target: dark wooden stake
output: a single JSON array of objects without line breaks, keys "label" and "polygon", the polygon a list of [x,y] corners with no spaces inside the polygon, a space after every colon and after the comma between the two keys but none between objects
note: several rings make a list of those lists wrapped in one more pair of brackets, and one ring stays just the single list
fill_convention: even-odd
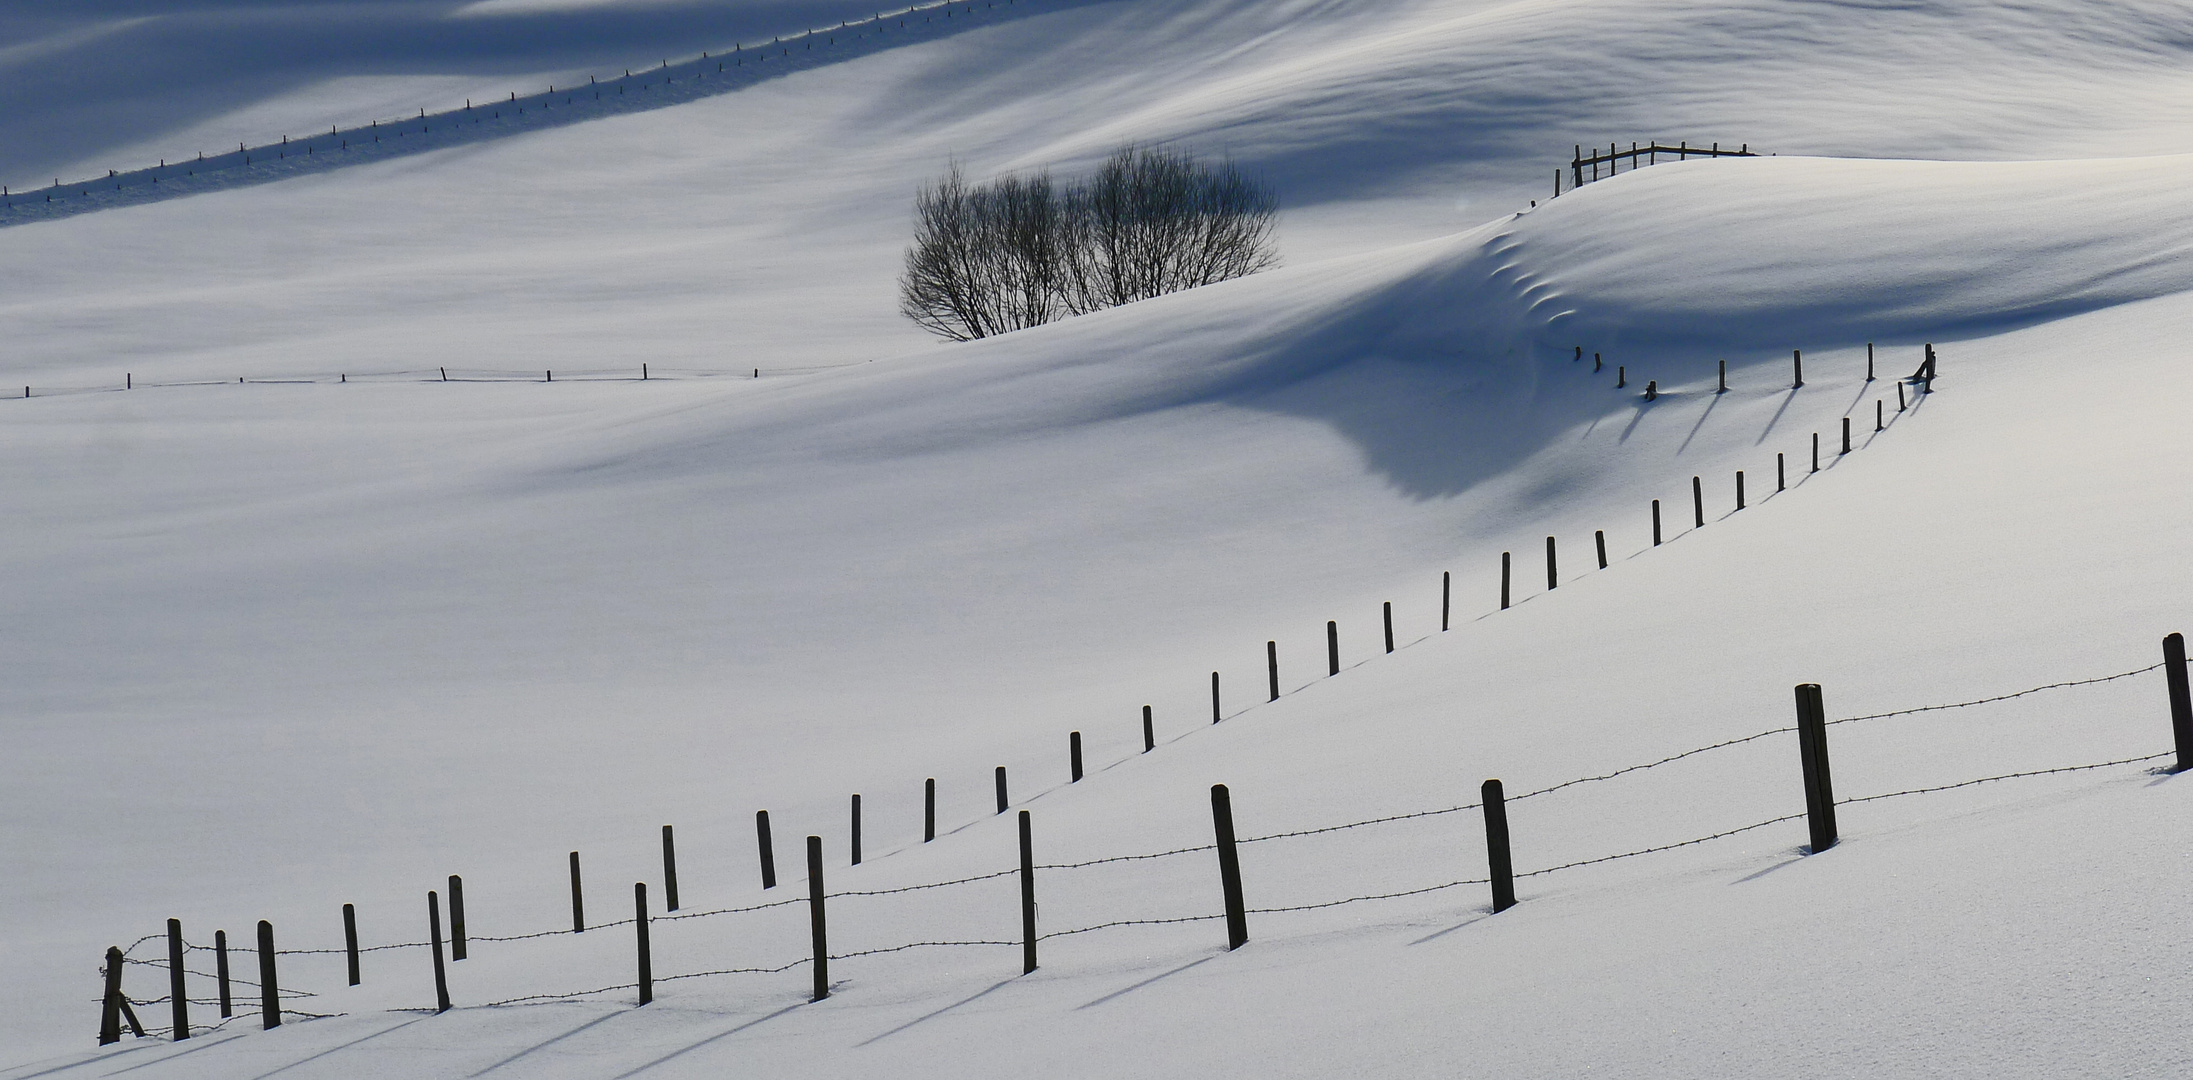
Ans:
[{"label": "dark wooden stake", "polygon": [[1841,418],[1842,436],[1842,448],[1841,453],[1847,455],[1851,450],[1851,424],[1850,417],[1846,415]]},{"label": "dark wooden stake", "polygon": [[862,860],[862,829],[861,796],[857,792],[850,798],[850,865],[859,865]]},{"label": "dark wooden stake", "polygon": [[1654,401],[1657,397],[1657,384],[1656,380],[1649,380],[1644,395],[1645,401]]},{"label": "dark wooden stake", "polygon": [[1874,345],[1870,341],[1867,345],[1867,369],[1866,382],[1875,381],[1874,366]]},{"label": "dark wooden stake", "polygon": [[1212,786],[1211,796],[1214,826],[1228,931],[1229,950],[1237,949],[1248,940],[1248,935],[1229,791],[1223,783]]},{"label": "dark wooden stake", "polygon": [[995,776],[996,812],[1000,814],[1005,813],[1009,806],[1006,769],[1003,765],[995,768]]},{"label": "dark wooden stake", "polygon": [[1877,399],[1876,404],[1876,431],[1879,432],[1885,430],[1884,419],[1884,413],[1885,403],[1881,399]]},{"label": "dark wooden stake", "polygon": [[925,779],[924,790],[924,843],[932,842],[935,837],[936,808],[935,783],[934,778]]},{"label": "dark wooden stake", "polygon": [[1154,727],[1151,706],[1145,705],[1142,709],[1142,729],[1146,753],[1154,749]]},{"label": "dark wooden stake", "polygon": [[1717,393],[1724,393],[1727,391],[1726,370],[1726,361],[1719,361],[1719,371],[1717,387]]},{"label": "dark wooden stake", "polygon": [[1703,511],[1702,482],[1700,477],[1694,475],[1693,482],[1694,508],[1694,523],[1696,528],[1702,528],[1705,523]]},{"label": "dark wooden stake", "polygon": [[1804,385],[1802,374],[1801,350],[1793,350],[1793,389],[1800,388]]},{"label": "dark wooden stake", "polygon": [[1510,607],[1511,575],[1512,561],[1510,552],[1503,552],[1501,562],[1501,577],[1500,606],[1503,611]]},{"label": "dark wooden stake", "polygon": [[2165,673],[2177,759],[2173,772],[2184,771],[2193,767],[2193,693],[2189,693],[2185,643],[2182,634],[2173,632],[2163,640]]},{"label": "dark wooden stake", "polygon": [[1786,463],[1784,453],[1777,452],[1777,492],[1785,491],[1786,487]]},{"label": "dark wooden stake", "polygon": [[1546,539],[1546,563],[1548,587],[1549,591],[1557,588],[1558,580],[1555,537],[1549,535]]},{"label": "dark wooden stake", "polygon": [[807,843],[813,978],[812,1000],[818,1001],[827,997],[829,992],[828,966],[828,951],[825,910],[825,895],[822,853],[822,839],[818,836],[808,836]]},{"label": "dark wooden stake", "polygon": [[1339,656],[1339,650],[1336,621],[1328,621],[1327,628],[1329,667],[1329,676],[1337,675],[1340,669]]},{"label": "dark wooden stake", "polygon": [[447,882],[448,888],[452,962],[466,960],[468,951],[462,879],[459,875],[449,875]]},{"label": "dark wooden stake", "polygon": [[1383,602],[1383,616],[1385,651],[1390,654],[1395,651],[1391,602]]},{"label": "dark wooden stake", "polygon": [[1594,352],[1594,373],[1599,373],[1602,369],[1602,358],[1600,353]]},{"label": "dark wooden stake", "polygon": [[216,930],[215,935],[216,973],[220,1014],[222,1018],[227,1019],[233,1016],[230,970],[226,930]]},{"label": "dark wooden stake", "polygon": [[[665,882],[664,891],[667,911],[673,912],[679,909],[676,863],[673,828],[670,824],[664,824],[662,829],[663,869]],[[455,903],[453,899],[452,906],[453,927],[455,916]],[[857,796],[855,796],[857,822]]]},{"label": "dark wooden stake", "polygon": [[1618,365],[1618,379],[1617,388],[1626,388],[1626,366]]},{"label": "dark wooden stake", "polygon": [[187,1006],[188,1002],[185,980],[183,936],[179,919],[167,920],[167,938],[169,958],[172,1035],[174,1041],[183,1041],[190,1037]]},{"label": "dark wooden stake", "polygon": [[1497,913],[1515,905],[1512,863],[1508,822],[1505,812],[1503,787],[1499,779],[1487,779],[1480,789],[1487,843],[1489,879],[1493,900],[1493,911]]},{"label": "dark wooden stake", "polygon": [[1799,684],[1795,689],[1797,721],[1812,853],[1819,853],[1833,846],[1838,840],[1826,739],[1824,710],[1820,685]]},{"label": "dark wooden stake", "polygon": [[1906,411],[1907,405],[1904,382],[1897,380],[1896,385],[1899,401],[1899,412]]},{"label": "dark wooden stake", "polygon": [[263,1029],[271,1029],[281,1024],[275,950],[271,923],[261,919],[257,924],[257,948]]},{"label": "dark wooden stake", "polygon": [[1659,546],[1662,542],[1661,502],[1657,498],[1651,501],[1652,535],[1652,542],[1654,546]]},{"label": "dark wooden stake", "polygon": [[1018,815],[1020,866],[1021,906],[1023,941],[1024,975],[1037,969],[1037,934],[1035,893],[1033,870],[1031,819],[1029,811],[1023,809]]},{"label": "dark wooden stake", "polygon": [[1594,534],[1596,551],[1599,569],[1605,569],[1609,566],[1606,551],[1606,544],[1603,530],[1595,530]]},{"label": "dark wooden stake", "polygon": [[348,985],[356,986],[361,984],[361,968],[355,910],[353,903],[344,903],[342,907],[342,914],[347,964]]},{"label": "dark wooden stake", "polygon": [[1451,612],[1451,572],[1442,571],[1441,629],[1444,633],[1449,629]]},{"label": "dark wooden stake", "polygon": [[105,955],[101,1026],[98,1039],[100,1045],[110,1045],[119,1042],[121,1025],[121,979],[124,962],[122,952],[119,947],[110,946]]},{"label": "dark wooden stake", "polygon": [[1220,689],[1220,677],[1218,672],[1214,671],[1211,675],[1212,724],[1217,724],[1222,720]]},{"label": "dark wooden stake", "polygon": [[573,926],[573,933],[581,933],[586,928],[583,913],[583,899],[579,853],[574,851],[569,854],[569,870]]},{"label": "dark wooden stake", "polygon": [[1069,735],[1070,782],[1079,782],[1084,776],[1081,732],[1072,730]]},{"label": "dark wooden stake", "polygon": [[1820,454],[1819,447],[1819,433],[1815,432],[1812,435],[1812,447],[1811,472],[1816,473],[1820,470],[1819,461]]},{"label": "dark wooden stake", "polygon": [[1268,673],[1269,683],[1269,700],[1276,701],[1280,695],[1278,667],[1276,655],[1276,641],[1268,641],[1267,646]]},{"label": "dark wooden stake", "polygon": [[649,916],[645,882],[635,882],[634,892],[636,941],[638,1005],[643,1006],[653,1001],[653,984]]},{"label": "dark wooden stake", "polygon": [[758,810],[756,814],[759,863],[763,889],[776,887],[777,879],[773,848],[773,839],[767,810]]},{"label": "dark wooden stake", "polygon": [[1746,509],[1745,475],[1742,470],[1738,470],[1735,475],[1736,499],[1736,510]]},{"label": "dark wooden stake", "polygon": [[447,986],[444,947],[438,895],[435,891],[430,890],[427,896],[430,922],[430,936],[433,971],[437,1004],[436,1013],[446,1012],[452,1007]]}]

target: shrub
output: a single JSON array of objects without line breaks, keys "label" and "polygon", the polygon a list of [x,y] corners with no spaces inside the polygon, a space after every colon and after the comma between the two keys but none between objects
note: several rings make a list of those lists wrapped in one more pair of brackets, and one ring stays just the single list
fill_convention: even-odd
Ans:
[{"label": "shrub", "polygon": [[1091,177],[1060,191],[1046,172],[970,186],[957,163],[916,195],[916,233],[900,280],[902,313],[932,333],[958,341],[980,338],[1264,270],[1279,262],[1272,240],[1278,200],[1269,188],[1245,177],[1231,164],[1206,165],[1184,150],[1127,146],[1115,152]]}]

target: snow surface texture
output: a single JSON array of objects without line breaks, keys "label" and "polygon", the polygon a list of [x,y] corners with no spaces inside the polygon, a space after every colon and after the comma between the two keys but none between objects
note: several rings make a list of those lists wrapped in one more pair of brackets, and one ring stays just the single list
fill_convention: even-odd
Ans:
[{"label": "snow surface texture", "polygon": [[[417,1019],[432,995],[420,949],[369,954],[365,986],[343,989],[338,956],[284,958],[300,1009],[344,1018],[91,1053],[96,955],[180,917],[194,943],[270,918],[285,949],[339,945],[338,905],[355,901],[368,944],[420,940],[420,893],[462,872],[475,937],[554,929],[566,921],[564,852],[582,850],[596,920],[625,918],[631,880],[660,885],[657,827],[677,823],[686,908],[742,907],[802,893],[798,838],[827,837],[832,890],[887,889],[1010,868],[1013,826],[991,812],[990,768],[1007,765],[1045,864],[1208,844],[1208,785],[1229,783],[1245,836],[1460,805],[1495,774],[1517,793],[1788,724],[1792,683],[1824,683],[1831,717],[1890,711],[2147,667],[2183,612],[2188,403],[2185,157],[2128,157],[2184,144],[2184,13],[2172,6],[1207,4],[1083,4],[659,109],[186,198],[0,229],[0,294],[18,383],[222,382],[5,401],[8,753],[3,1024],[15,1072],[197,1076],[895,1074],[2170,1075],[2189,980],[2166,947],[2184,909],[2185,788],[2132,765],[1848,805],[1837,850],[1802,859],[1803,822],[1523,881],[1523,905],[1488,919],[1482,885],[1255,919],[1242,952],[1208,920],[1051,938],[1032,977],[1009,946],[919,949],[834,963],[835,995],[805,1006],[806,970],[668,982],[637,1012],[625,995]],[[1290,195],[1285,270],[964,347],[930,347],[890,313],[908,190],[953,153],[983,171],[1090,159],[1123,138],[1181,138],[1271,174]],[[1839,792],[1855,797],[2168,750],[2158,672],[1833,730]],[[1513,805],[1523,871],[1701,836],[1801,810],[1792,737],[1786,734]],[[1245,848],[1250,906],[1288,907],[1482,876],[1482,837],[1468,811]],[[1043,930],[1216,911],[1216,872],[1205,852],[1038,875]],[[832,903],[834,950],[1016,936],[1012,880]],[[475,948],[451,975],[458,1005],[631,982],[629,928]],[[797,961],[805,914],[798,906],[656,925],[658,975]],[[1573,143],[1620,137],[1747,141],[1785,157],[1653,165],[1514,216]],[[442,368],[619,374],[533,385],[337,375]],[[1941,392],[1898,415],[1895,383],[1930,339],[1943,350]],[[754,881],[751,811],[772,810],[783,886]],[[864,793],[867,860],[846,868],[845,796]],[[943,836],[920,844],[920,780],[935,776]],[[1084,732],[1091,776],[1066,785],[1065,732]],[[1279,640],[1284,697],[1264,705],[1264,641]],[[1497,612],[1499,553],[1516,554],[1518,606]],[[1438,633],[1439,572],[1455,573],[1455,629]],[[1325,679],[1324,620],[1339,622],[1345,671]],[[1544,536],[1561,539],[1562,588],[1543,590]],[[1228,722],[1208,725],[1210,670],[1223,672]],[[1709,526],[1689,527],[1691,476],[1704,477]],[[1382,654],[1380,602],[1393,601],[1401,649]],[[163,971],[132,966],[132,995],[164,993]],[[1912,154],[2058,161],[1850,161]],[[1651,546],[1650,499],[1662,499],[1669,545]],[[1144,702],[1162,745],[1140,755]]]}]

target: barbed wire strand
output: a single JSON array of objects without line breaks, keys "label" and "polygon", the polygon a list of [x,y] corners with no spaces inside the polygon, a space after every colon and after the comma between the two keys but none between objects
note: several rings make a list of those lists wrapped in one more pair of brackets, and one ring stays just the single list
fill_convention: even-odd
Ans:
[{"label": "barbed wire strand", "polygon": [[1161,925],[1220,919],[1225,918],[1225,913],[1218,914],[1156,919],[1139,919],[1117,920],[1069,930],[1038,934],[1038,940],[1077,935],[1122,926],[1136,926]]},{"label": "barbed wire strand", "polygon": [[1946,791],[2009,779],[2090,770],[2145,762],[2175,756],[2176,750],[2091,764],[2057,767],[2008,773],[1948,784],[1837,800],[1836,805],[1868,802],[1910,795]]},{"label": "barbed wire strand", "polygon": [[1827,721],[1831,725],[1966,707],[2009,700],[2053,689],[2099,684],[2139,675],[2164,667],[2163,661],[2142,668],[2101,677],[2052,683],[2012,693],[1961,702],[1912,708],[1843,718]]}]

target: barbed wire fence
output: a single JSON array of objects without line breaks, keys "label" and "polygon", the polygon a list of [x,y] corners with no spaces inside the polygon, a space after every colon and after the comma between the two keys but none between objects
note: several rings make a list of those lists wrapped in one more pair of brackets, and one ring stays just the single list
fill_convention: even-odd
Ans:
[{"label": "barbed wire fence", "polygon": [[[514,996],[470,1004],[476,1008],[502,1008],[639,991],[643,1004],[652,998],[653,984],[737,977],[766,978],[836,962],[929,949],[1022,949],[1032,971],[1038,943],[1126,929],[1228,921],[1234,947],[1247,939],[1246,919],[1427,896],[1469,886],[1492,885],[1496,912],[1503,885],[1511,894],[1515,882],[1702,845],[1821,815],[1819,806],[1700,835],[1518,871],[1509,866],[1503,805],[1613,780],[1783,734],[1806,736],[1805,689],[1799,688],[1799,723],[1718,741],[1605,772],[1566,780],[1502,800],[1490,781],[1486,800],[1253,836],[1234,837],[1229,800],[1214,791],[1214,843],[1054,863],[1034,863],[1026,840],[1028,811],[1022,810],[1022,866],[891,888],[829,891],[822,887],[819,845],[810,843],[810,895],[706,910],[657,914],[588,925],[586,931],[639,925],[639,980]],[[1239,846],[1287,841],[1359,829],[1372,829],[1475,810],[1486,811],[1488,873],[1401,888],[1255,907],[1243,900],[1232,856]],[[1033,874],[1124,869],[1147,861],[1218,852],[1226,910],[1111,919],[1059,929],[1037,930]],[[832,901],[892,897],[1016,878],[1022,884],[1022,937],[931,938],[832,953],[822,928],[824,908]],[[1831,808],[1937,793],[2026,778],[2186,760],[2193,717],[2181,636],[2166,638],[2164,661],[2103,676],[2066,680],[1965,700],[1813,721],[1815,727],[1984,707],[2048,692],[2073,691],[2163,671],[2167,677],[2170,721],[2178,749],[2091,762],[2028,768],[1947,783],[1837,798],[1823,791]],[[813,955],[775,963],[721,966],[654,977],[645,925],[741,916],[804,904],[815,924]],[[187,966],[175,972],[166,961],[129,955],[156,943],[167,941],[172,956],[221,950],[153,933],[117,950],[127,967],[159,968],[171,976],[173,986],[218,984],[218,996],[185,995],[186,1006],[229,1005],[233,985],[266,993],[260,982],[228,976],[225,953],[218,972]],[[342,1015],[296,1009],[292,1004],[324,996],[313,991],[276,988],[262,1003],[261,1023]],[[274,958],[432,948],[439,973],[442,944],[438,922],[434,939],[332,948],[277,949]],[[178,1009],[179,1024],[143,1028],[145,1037],[168,1038],[220,1031],[248,1013],[224,1014],[217,1023],[192,1027]],[[578,931],[558,929],[507,935],[471,935],[469,942],[505,945],[569,937]],[[146,997],[121,995],[120,1003],[147,1008],[176,1002],[172,994]],[[1813,797],[1813,763],[1807,758],[1807,799]],[[1498,838],[1490,827],[1496,811],[1502,816]],[[827,984],[818,979],[818,997],[827,995]]]}]

